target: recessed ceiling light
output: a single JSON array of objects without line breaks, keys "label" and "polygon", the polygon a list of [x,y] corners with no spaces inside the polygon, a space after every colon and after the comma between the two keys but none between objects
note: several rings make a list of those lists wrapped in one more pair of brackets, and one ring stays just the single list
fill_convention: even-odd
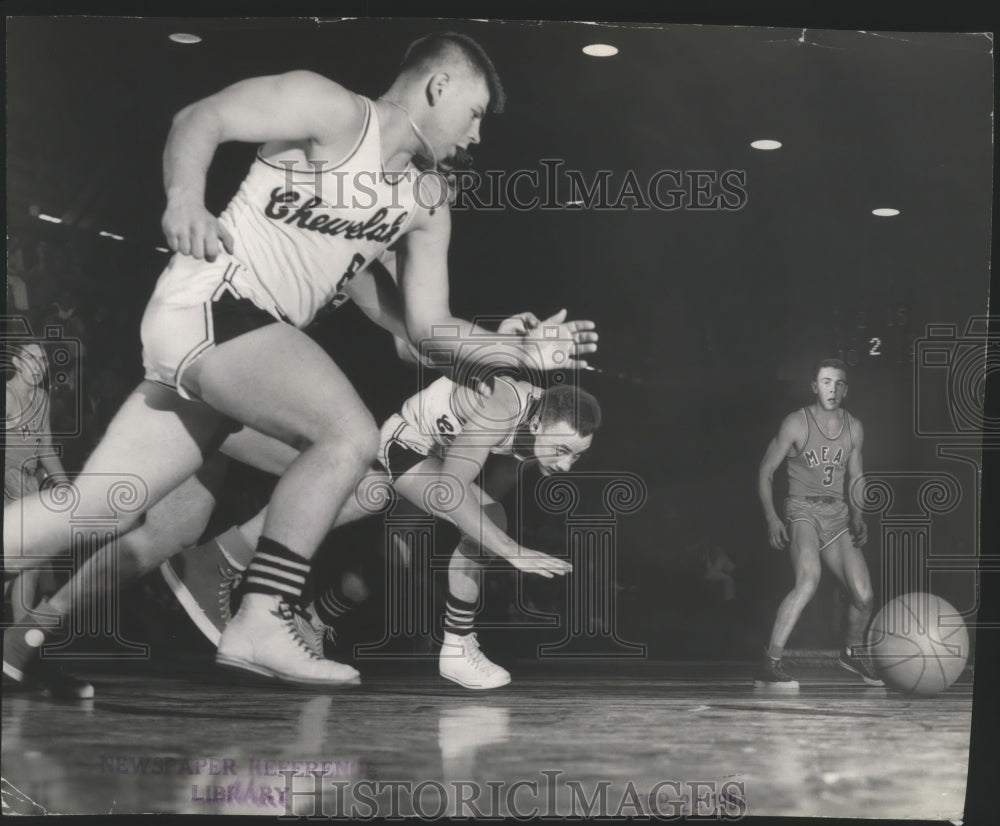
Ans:
[{"label": "recessed ceiling light", "polygon": [[101,237],[105,237],[120,241],[125,239],[124,237],[110,232],[104,231],[100,231],[98,233]]},{"label": "recessed ceiling light", "polygon": [[43,213],[39,213],[37,217],[41,220],[52,223],[61,224],[62,220],[60,218]]},{"label": "recessed ceiling light", "polygon": [[200,36],[188,33],[174,33],[169,35],[169,39],[174,42],[184,44],[193,44],[200,43],[202,39]]},{"label": "recessed ceiling light", "polygon": [[782,144],[778,141],[769,139],[761,139],[754,141],[750,144],[752,148],[760,150],[775,150],[781,148]]},{"label": "recessed ceiling light", "polygon": [[899,215],[900,211],[894,208],[877,208],[872,210],[872,214],[881,217],[891,217]]},{"label": "recessed ceiling light", "polygon": [[591,44],[583,47],[582,51],[587,55],[597,57],[609,57],[618,54],[618,48],[608,44]]},{"label": "recessed ceiling light", "polygon": [[167,248],[165,248],[157,246],[155,250],[162,253],[168,253],[171,251]]}]

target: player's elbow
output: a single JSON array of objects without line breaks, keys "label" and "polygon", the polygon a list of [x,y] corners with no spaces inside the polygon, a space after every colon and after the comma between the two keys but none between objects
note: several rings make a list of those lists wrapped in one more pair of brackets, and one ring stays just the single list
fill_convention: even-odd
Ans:
[{"label": "player's elbow", "polygon": [[416,364],[420,362],[414,353],[412,346],[409,341],[399,337],[394,336],[394,343],[396,352],[399,359],[405,363]]},{"label": "player's elbow", "polygon": [[185,106],[174,115],[171,126],[171,135],[175,137],[181,135],[188,135],[194,133],[211,137],[219,143],[221,139],[221,119],[217,108],[210,97]]}]

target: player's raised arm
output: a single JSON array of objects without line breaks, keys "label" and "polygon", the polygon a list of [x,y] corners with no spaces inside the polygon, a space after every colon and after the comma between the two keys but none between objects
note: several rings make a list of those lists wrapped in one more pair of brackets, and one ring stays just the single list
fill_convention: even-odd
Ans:
[{"label": "player's raised arm", "polygon": [[597,335],[593,321],[566,322],[564,310],[524,334],[493,332],[453,316],[450,310],[447,259],[450,230],[450,214],[446,206],[421,214],[421,221],[407,236],[397,255],[400,266],[400,289],[403,297],[409,342],[423,353],[428,350],[457,359],[478,364],[501,363],[511,367],[512,360],[525,369],[544,370],[587,366],[584,357],[597,350]]},{"label": "player's raised arm", "polygon": [[850,512],[851,532],[857,547],[863,547],[867,541],[867,528],[861,510],[858,506],[855,497],[861,497],[863,492],[863,462],[862,453],[864,437],[864,431],[861,423],[857,418],[851,417],[850,422],[852,436],[854,440],[854,445],[847,462],[846,472],[848,493],[847,502]]},{"label": "player's raised arm", "polygon": [[362,119],[361,106],[356,96],[338,84],[312,72],[294,71],[286,74],[253,78],[239,82],[182,109],[174,117],[165,147],[163,161],[167,206],[161,224],[171,249],[200,258],[214,258],[218,253],[220,243],[232,254],[232,237],[205,208],[204,195],[207,172],[217,147],[224,142],[310,141],[334,145],[340,138],[357,133]]},{"label": "player's raised arm", "polygon": [[758,491],[768,528],[770,544],[777,549],[784,549],[788,543],[788,535],[784,524],[775,509],[773,499],[773,480],[774,474],[796,444],[801,443],[805,436],[804,431],[805,425],[800,413],[796,412],[786,417],[782,423],[778,433],[771,441],[760,464],[758,478]]}]

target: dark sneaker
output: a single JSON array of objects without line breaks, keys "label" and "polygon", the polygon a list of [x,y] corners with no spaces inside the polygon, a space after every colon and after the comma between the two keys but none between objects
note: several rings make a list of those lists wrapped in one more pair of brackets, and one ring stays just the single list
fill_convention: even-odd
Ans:
[{"label": "dark sneaker", "polygon": [[784,671],[782,661],[765,655],[754,673],[754,688],[771,688],[783,690],[795,690],[799,689],[799,683],[791,677]]},{"label": "dark sneaker", "polygon": [[877,675],[868,657],[863,654],[859,645],[842,649],[839,655],[838,662],[841,667],[860,676],[865,683],[870,686],[881,687],[886,684]]},{"label": "dark sneaker", "polygon": [[214,645],[218,645],[223,630],[231,617],[231,600],[234,591],[241,581],[243,574],[224,553],[217,541],[213,539],[200,546],[184,549],[160,565],[160,572],[180,604],[198,628]]},{"label": "dark sneaker", "polygon": [[3,673],[5,677],[27,688],[40,690],[49,696],[62,699],[90,699],[95,695],[92,685],[63,671],[53,660],[42,658],[41,648],[45,641],[44,632],[38,628],[6,628],[3,637]]}]

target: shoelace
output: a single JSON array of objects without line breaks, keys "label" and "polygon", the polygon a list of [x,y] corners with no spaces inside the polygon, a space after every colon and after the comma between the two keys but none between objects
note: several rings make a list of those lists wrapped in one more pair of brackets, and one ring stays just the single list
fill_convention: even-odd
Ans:
[{"label": "shoelace", "polygon": [[479,646],[476,634],[473,633],[466,636],[465,653],[467,658],[474,668],[481,671],[488,668],[487,664]]},{"label": "shoelace", "polygon": [[231,604],[232,596],[243,581],[244,572],[225,567],[220,562],[218,570],[222,579],[219,584],[218,597],[218,604],[221,616],[227,622],[232,618]]},{"label": "shoelace", "polygon": [[303,637],[295,620],[296,616],[311,626],[311,618],[303,605],[299,603],[282,600],[278,607],[277,615],[286,622],[293,638],[298,646],[305,651],[309,658],[317,660],[321,659]]}]

